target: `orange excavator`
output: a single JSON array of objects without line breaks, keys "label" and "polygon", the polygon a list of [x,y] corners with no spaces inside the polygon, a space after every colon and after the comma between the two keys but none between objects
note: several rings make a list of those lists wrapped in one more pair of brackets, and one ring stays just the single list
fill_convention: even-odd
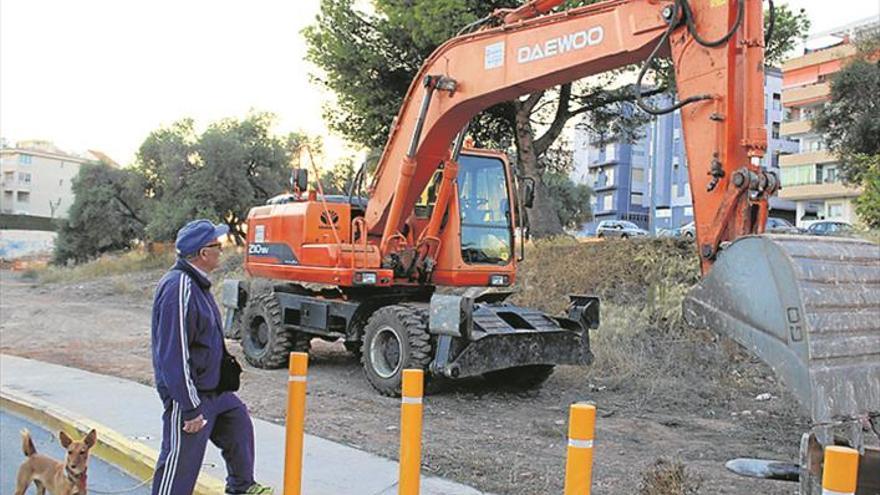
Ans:
[{"label": "orange excavator", "polygon": [[[276,197],[249,212],[245,281],[226,281],[223,293],[229,332],[240,336],[247,361],[258,367],[283,367],[291,350],[307,350],[311,339],[343,340],[348,349],[360,355],[368,382],[384,395],[399,395],[402,369],[423,367],[429,376],[449,379],[477,376],[525,387],[540,385],[558,364],[588,364],[592,358],[588,334],[599,325],[599,300],[588,296],[572,296],[567,316],[554,316],[505,302],[523,252],[522,209],[531,206],[534,184],[515,177],[504,153],[463,147],[469,121],[489,106],[630,64],[643,63],[636,86],[638,105],[652,115],[680,110],[688,162],[699,255],[704,278],[685,302],[687,320],[729,335],[769,363],[810,413],[815,426],[804,438],[801,463],[795,469],[805,494],[820,468],[822,446],[840,441],[841,427],[849,444],[870,454],[863,433],[877,424],[880,407],[880,272],[877,245],[855,240],[764,235],[769,199],[780,187],[776,174],[759,166],[767,145],[764,118],[764,34],[762,0],[612,0],[553,13],[563,0],[533,0],[516,9],[498,11],[471,25],[438,48],[423,64],[402,104],[366,194],[361,194],[366,174],[362,168],[349,195],[333,196],[309,189],[306,171],[294,171],[292,193]],[[672,59],[679,101],[661,109],[642,97],[642,79],[657,56]]]}]

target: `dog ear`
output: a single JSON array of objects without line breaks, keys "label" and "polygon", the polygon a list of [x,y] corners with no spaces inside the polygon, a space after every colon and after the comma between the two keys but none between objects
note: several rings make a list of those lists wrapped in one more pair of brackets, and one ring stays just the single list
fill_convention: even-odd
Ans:
[{"label": "dog ear", "polygon": [[61,444],[65,449],[69,447],[73,440],[63,431],[59,431],[59,439]]},{"label": "dog ear", "polygon": [[95,429],[92,429],[83,440],[89,449],[93,447],[95,445],[97,437],[97,433]]}]

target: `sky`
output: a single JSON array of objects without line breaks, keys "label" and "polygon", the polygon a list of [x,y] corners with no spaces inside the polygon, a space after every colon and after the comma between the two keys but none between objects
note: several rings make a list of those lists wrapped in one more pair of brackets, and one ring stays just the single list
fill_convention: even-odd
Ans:
[{"label": "sky", "polygon": [[[323,137],[329,165],[358,152],[346,146],[342,137],[329,133],[322,119],[322,102],[332,101],[332,96],[309,80],[315,69],[304,61],[306,48],[300,30],[313,22],[319,8],[319,0],[260,0],[249,2],[226,0],[3,0],[0,4],[0,135],[10,143],[28,139],[46,139],[69,151],[101,150],[123,165],[131,163],[139,146],[151,131],[185,117],[194,117],[199,128],[226,117],[243,118],[249,110],[270,111],[278,115],[277,133],[300,131]],[[871,16],[880,16],[880,0],[775,0],[795,8],[806,8],[816,33]]]}]

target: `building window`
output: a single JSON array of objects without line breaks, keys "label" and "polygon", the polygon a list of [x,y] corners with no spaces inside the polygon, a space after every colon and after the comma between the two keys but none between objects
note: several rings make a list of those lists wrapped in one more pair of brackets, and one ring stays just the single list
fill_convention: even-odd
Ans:
[{"label": "building window", "polygon": [[783,186],[793,186],[811,184],[816,183],[816,171],[814,165],[802,165],[804,166],[787,167],[783,168],[781,181]]},{"label": "building window", "polygon": [[773,110],[781,110],[782,106],[781,105],[781,94],[779,93],[773,93],[772,98],[772,106]]},{"label": "building window", "polygon": [[615,169],[613,168],[607,168],[609,169],[605,170],[605,175],[606,179],[604,184],[602,185],[607,187],[615,185]]},{"label": "building window", "polygon": [[12,213],[11,203],[13,202],[14,196],[12,191],[4,191],[3,196],[3,211],[6,213]]},{"label": "building window", "polygon": [[59,186],[63,186],[63,179],[59,179]]},{"label": "building window", "polygon": [[645,180],[645,170],[641,168],[632,168],[632,183],[643,183]]},{"label": "building window", "polygon": [[831,183],[838,182],[838,169],[837,165],[827,165],[819,167],[818,166],[817,175],[818,182]]},{"label": "building window", "polygon": [[637,193],[633,192],[635,193],[631,193],[631,204],[636,205],[642,205],[643,203],[643,193]]},{"label": "building window", "polygon": [[780,123],[776,122],[772,122],[772,138],[775,139],[779,139],[780,135]]},{"label": "building window", "polygon": [[20,203],[29,203],[30,199],[30,193],[25,191],[18,191],[17,194],[17,201]]},{"label": "building window", "polygon": [[605,160],[608,161],[612,161],[616,159],[616,151],[615,144],[611,143],[613,144],[607,144],[605,148]]},{"label": "building window", "polygon": [[771,154],[771,167],[774,168],[779,168],[779,153],[775,152]]},{"label": "building window", "polygon": [[3,173],[3,181],[4,185],[11,186],[14,181],[15,173],[14,171],[7,171]]},{"label": "building window", "polygon": [[21,164],[31,164],[32,162],[32,156],[30,155],[24,154],[20,154],[18,157],[18,162]]},{"label": "building window", "polygon": [[826,218],[839,218],[843,217],[844,211],[844,204],[841,202],[826,202],[827,213]]},{"label": "building window", "polygon": [[32,174],[28,173],[19,172],[18,180],[19,184],[28,185],[32,184],[31,183],[31,175]]},{"label": "building window", "polygon": [[603,196],[602,195],[601,211],[609,211],[613,209],[613,194],[608,194]]}]

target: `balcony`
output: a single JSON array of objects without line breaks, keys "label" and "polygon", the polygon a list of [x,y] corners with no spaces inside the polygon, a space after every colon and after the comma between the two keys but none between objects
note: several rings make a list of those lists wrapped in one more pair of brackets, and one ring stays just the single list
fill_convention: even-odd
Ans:
[{"label": "balcony", "polygon": [[804,165],[831,163],[838,161],[836,157],[827,150],[821,150],[819,151],[807,152],[788,155],[781,155],[779,161],[780,167],[788,167]]},{"label": "balcony", "polygon": [[859,188],[850,187],[838,182],[832,183],[819,183],[785,186],[778,192],[778,198],[786,200],[812,200],[851,197],[857,197],[861,192]]},{"label": "balcony", "polygon": [[855,46],[851,44],[846,44],[812,52],[803,56],[791,59],[785,62],[782,67],[783,73],[804,67],[820,64],[839,59],[855,55],[857,50]]},{"label": "balcony", "polygon": [[812,131],[812,121],[808,119],[803,120],[783,122],[780,127],[780,135],[787,136],[811,133]]},{"label": "balcony", "polygon": [[826,82],[783,90],[782,95],[783,105],[787,107],[797,106],[820,101],[829,97],[830,93],[830,84]]}]

